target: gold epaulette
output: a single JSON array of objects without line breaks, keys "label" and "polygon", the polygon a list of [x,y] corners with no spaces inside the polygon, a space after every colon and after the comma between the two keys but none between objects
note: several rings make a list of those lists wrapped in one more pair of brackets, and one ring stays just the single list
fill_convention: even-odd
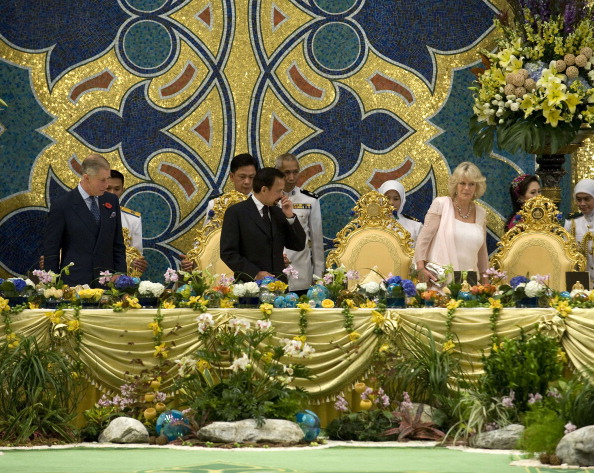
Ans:
[{"label": "gold epaulette", "polygon": [[120,206],[121,211],[125,213],[133,215],[137,217],[141,217],[141,213],[130,209],[123,206]]}]

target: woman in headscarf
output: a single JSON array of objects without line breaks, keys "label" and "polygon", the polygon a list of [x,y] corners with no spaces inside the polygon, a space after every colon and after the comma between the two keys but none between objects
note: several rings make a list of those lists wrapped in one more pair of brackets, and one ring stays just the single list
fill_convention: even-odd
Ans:
[{"label": "woman in headscarf", "polygon": [[520,221],[520,217],[518,213],[522,208],[523,204],[528,200],[533,197],[540,194],[541,187],[537,175],[525,174],[515,177],[509,187],[510,198],[513,206],[512,212],[508,217],[505,226],[506,231],[512,228]]},{"label": "woman in headscarf", "polygon": [[594,279],[594,259],[592,253],[592,241],[594,238],[594,208],[594,180],[590,179],[582,179],[576,185],[574,189],[574,195],[579,211],[578,213],[571,214],[567,217],[564,227],[568,231],[575,237],[576,241],[582,252],[587,257],[587,269],[590,275],[590,280]]},{"label": "woman in headscarf", "polygon": [[402,210],[406,201],[406,195],[404,187],[399,181],[394,180],[390,180],[385,182],[379,187],[378,192],[387,196],[394,209],[393,213],[394,217],[410,234],[414,244],[422,227],[422,223],[415,219],[402,213]]}]

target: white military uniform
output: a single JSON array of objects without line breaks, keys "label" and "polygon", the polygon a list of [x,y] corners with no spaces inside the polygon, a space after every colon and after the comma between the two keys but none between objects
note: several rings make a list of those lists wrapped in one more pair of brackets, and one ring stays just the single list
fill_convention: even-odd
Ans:
[{"label": "white military uniform", "polygon": [[120,206],[121,212],[122,228],[128,228],[131,238],[131,245],[136,248],[142,253],[143,251],[142,228],[141,214],[140,213],[122,206]]},{"label": "white military uniform", "polygon": [[[581,248],[584,237],[588,232],[592,235],[590,238],[594,238],[594,213],[587,217],[580,213],[568,216],[564,224],[565,229],[573,235],[578,245]],[[594,280],[594,259],[592,254],[593,248],[592,240],[590,239],[587,246],[587,271],[589,272],[591,281]]]},{"label": "white military uniform", "polygon": [[309,289],[313,282],[313,273],[320,277],[324,274],[325,264],[321,212],[319,202],[317,195],[306,190],[296,187],[286,195],[293,204],[293,210],[305,232],[307,237],[305,249],[299,252],[291,250],[285,249],[285,253],[291,264],[298,272],[298,278],[289,278],[289,290],[293,291]]}]

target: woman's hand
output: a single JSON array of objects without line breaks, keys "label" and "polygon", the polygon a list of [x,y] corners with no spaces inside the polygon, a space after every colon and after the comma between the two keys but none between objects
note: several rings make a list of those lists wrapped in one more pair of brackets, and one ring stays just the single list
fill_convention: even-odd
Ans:
[{"label": "woman's hand", "polygon": [[437,281],[437,277],[434,274],[423,267],[423,268],[419,269],[418,274],[419,278],[421,282],[432,283],[436,281]]}]

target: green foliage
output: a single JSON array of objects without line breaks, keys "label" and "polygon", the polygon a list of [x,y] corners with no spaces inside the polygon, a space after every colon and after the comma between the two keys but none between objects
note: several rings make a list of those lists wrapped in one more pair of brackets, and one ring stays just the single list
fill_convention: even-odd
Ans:
[{"label": "green foliage", "polygon": [[559,411],[563,419],[571,422],[578,428],[590,425],[594,425],[594,385],[592,381],[592,372],[575,376],[568,381],[559,381],[558,385],[559,395],[558,399],[559,405]]},{"label": "green foliage", "polygon": [[538,402],[525,414],[523,423],[526,427],[521,436],[519,442],[519,447],[523,450],[532,454],[539,453],[544,453],[551,454],[555,453],[556,447],[564,434],[565,424],[564,420],[560,418],[558,413],[552,408],[547,406],[546,403]]},{"label": "green foliage", "polygon": [[481,391],[478,383],[474,383],[467,391],[464,391],[453,408],[453,416],[456,421],[448,433],[448,437],[451,433],[454,439],[460,437],[467,438],[472,435],[486,430],[486,426],[490,424],[500,428],[510,424],[517,420],[517,410],[506,407],[501,403],[501,399],[492,397]]},{"label": "green foliage", "polygon": [[558,341],[538,332],[529,337],[522,331],[518,339],[505,340],[497,350],[492,350],[489,356],[483,357],[485,375],[483,379],[483,389],[489,396],[498,397],[509,395],[513,390],[515,407],[521,412],[526,410],[529,394],[540,393],[546,393],[550,384],[560,379],[563,369],[563,365],[559,358],[560,345]]},{"label": "green foliage", "polygon": [[495,143],[500,150],[504,150],[512,154],[523,152],[546,152],[553,154],[563,147],[569,144],[575,137],[581,125],[581,120],[577,119],[570,123],[561,122],[555,127],[546,124],[542,115],[532,115],[526,119],[522,118],[510,120],[503,124],[491,125],[484,121],[479,121],[477,117],[473,116],[470,121],[469,135],[472,142],[475,155],[480,156],[486,156],[492,151]]},{"label": "green foliage", "polygon": [[[215,323],[209,315],[202,314],[208,320],[199,332],[204,347],[193,356],[181,358],[179,366],[179,375],[174,382],[174,389],[177,393],[178,405],[190,407],[194,412],[194,418],[198,424],[217,420],[232,421],[253,418],[260,424],[267,418],[294,419],[295,414],[306,405],[308,395],[305,390],[292,388],[288,384],[295,378],[309,378],[309,372],[304,365],[298,363],[288,364],[290,356],[306,356],[309,348],[303,340],[286,341],[286,346],[271,346],[270,341],[274,331],[268,321],[259,321],[260,325],[252,328],[247,321],[231,318]],[[303,351],[295,351],[298,345]]]},{"label": "green foliage", "polygon": [[384,434],[385,431],[397,427],[398,423],[391,411],[378,409],[364,410],[357,412],[346,414],[337,419],[332,420],[327,426],[326,431],[329,438],[335,440],[377,441],[385,441],[394,439]]},{"label": "green foliage", "polygon": [[118,409],[112,406],[101,407],[97,406],[83,412],[86,423],[85,427],[80,432],[80,436],[83,441],[96,441],[101,433],[113,419],[125,415]]},{"label": "green foliage", "polygon": [[382,373],[378,376],[381,384],[391,398],[396,398],[401,392],[408,392],[413,401],[424,403],[446,412],[451,413],[455,404],[460,396],[460,388],[466,384],[466,376],[455,353],[450,350],[443,351],[441,346],[435,340],[430,330],[426,327],[419,327],[412,333],[401,331],[387,334],[389,344],[400,354],[390,365],[386,372]]},{"label": "green foliage", "polygon": [[5,342],[0,348],[0,440],[18,443],[24,443],[34,438],[56,438],[66,441],[73,441],[75,436],[71,423],[75,415],[75,411],[80,392],[79,377],[74,374],[78,369],[65,354],[50,347],[40,347],[34,337],[22,338],[18,347],[10,349]]}]

